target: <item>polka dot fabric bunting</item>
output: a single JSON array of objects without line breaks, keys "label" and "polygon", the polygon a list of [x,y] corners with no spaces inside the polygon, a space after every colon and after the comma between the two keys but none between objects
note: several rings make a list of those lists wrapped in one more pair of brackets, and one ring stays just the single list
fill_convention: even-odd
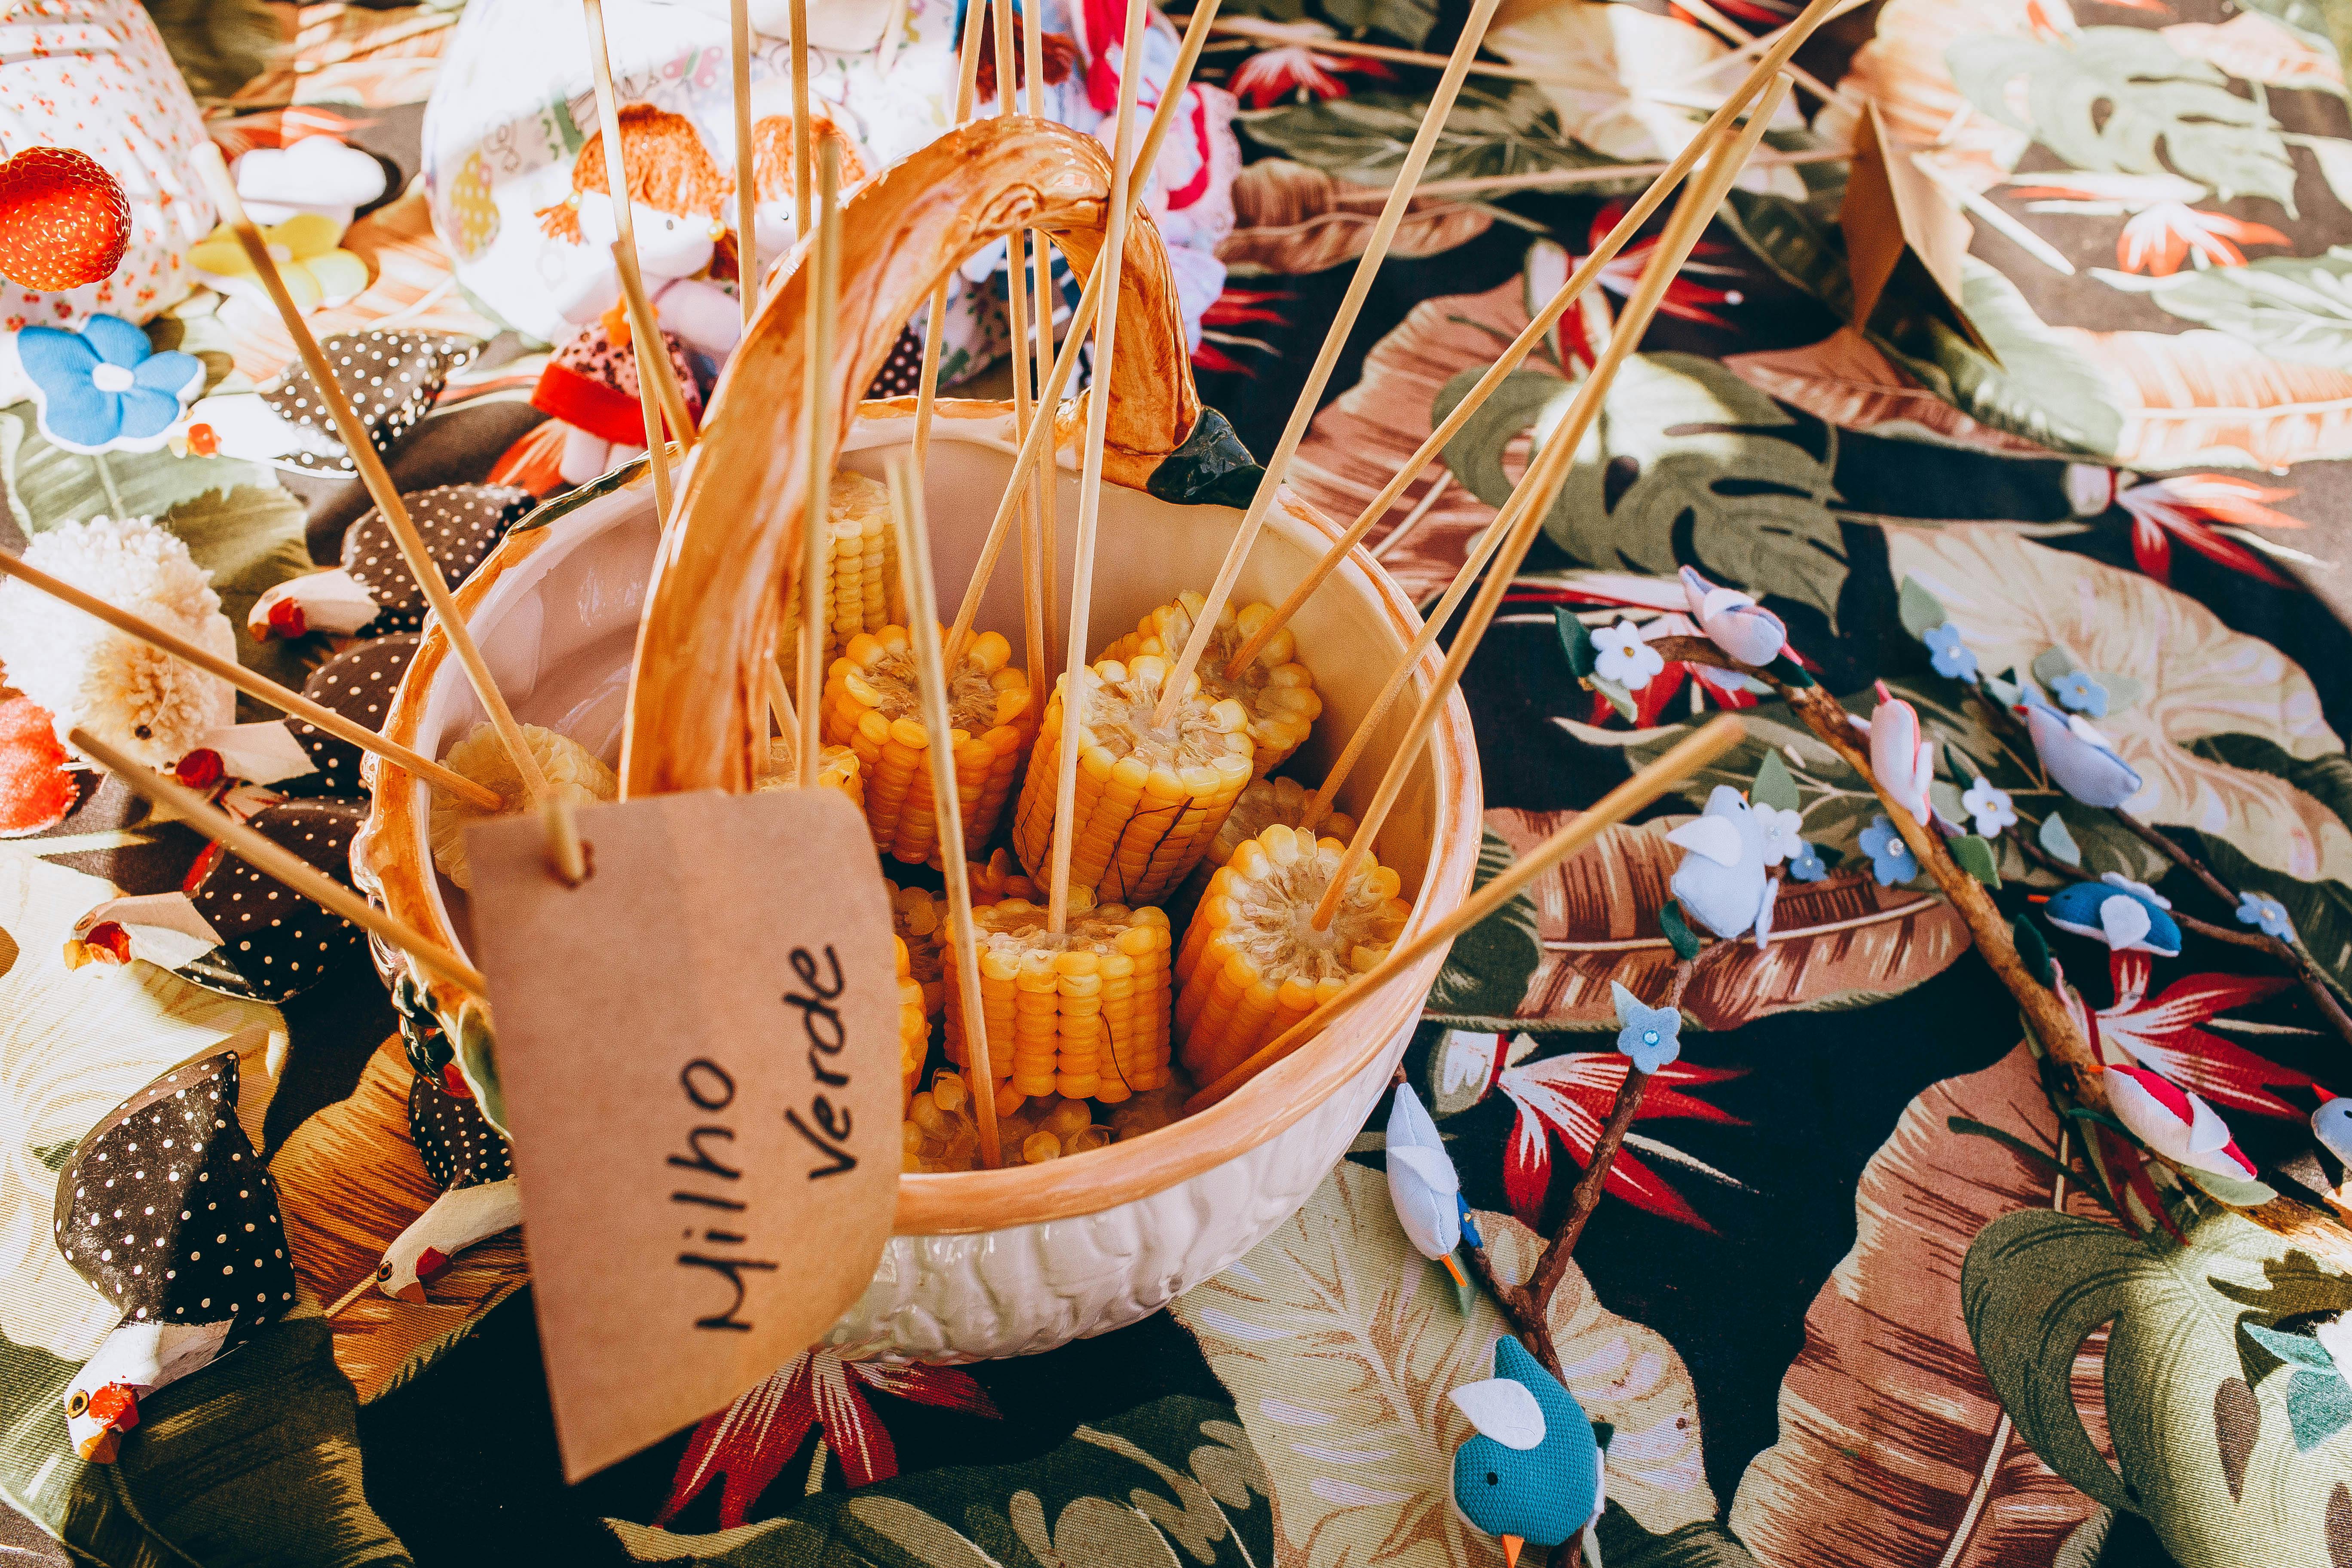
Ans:
[{"label": "polka dot fabric bunting", "polygon": [[408,1109],[410,1136],[429,1175],[445,1191],[475,1186],[505,1179],[513,1173],[508,1142],[491,1125],[469,1094],[453,1093],[448,1084],[464,1085],[451,1068],[439,1076],[419,1073],[413,1082]]},{"label": "polka dot fabric bunting", "polygon": [[[185,972],[195,983],[233,994],[276,1004],[316,983],[329,968],[362,940],[357,929],[257,870],[232,853],[215,856],[188,891],[198,910],[222,938],[222,946],[193,962]],[[248,825],[348,887],[351,883],[350,846],[366,814],[363,801],[320,799],[279,801],[252,816]]]},{"label": "polka dot fabric bunting", "polygon": [[[322,665],[306,680],[302,694],[353,721],[380,733],[395,691],[422,640],[418,634],[402,634],[362,642]],[[358,748],[297,718],[285,721],[298,742],[305,747],[318,772],[273,785],[287,795],[365,797],[360,769],[362,754]]]},{"label": "polka dot fabric bunting", "polygon": [[[365,332],[332,335],[320,346],[378,452],[385,452],[429,410],[449,371],[472,360],[479,346],[446,334],[373,330]],[[357,467],[341,448],[334,421],[307,368],[296,366],[259,394],[268,407],[290,424],[315,428],[338,449],[334,457],[298,449],[281,460],[306,470],[355,476]]]},{"label": "polka dot fabric bunting", "polygon": [[[536,503],[530,491],[505,486],[458,484],[404,494],[403,500],[435,563],[453,590],[471,575],[508,530]],[[341,566],[383,609],[365,630],[372,633],[420,631],[429,605],[381,512],[371,508],[344,536]]]},{"label": "polka dot fabric bunting", "polygon": [[884,366],[867,391],[866,397],[878,399],[916,395],[919,391],[922,342],[920,335],[910,326],[903,329]]},{"label": "polka dot fabric bunting", "polygon": [[53,1237],[68,1262],[121,1312],[124,1323],[230,1324],[228,1347],[294,1308],[297,1289],[274,1184],[237,1119],[238,1058],[232,1051],[175,1067],[113,1110],[83,1140],[59,1179]]}]

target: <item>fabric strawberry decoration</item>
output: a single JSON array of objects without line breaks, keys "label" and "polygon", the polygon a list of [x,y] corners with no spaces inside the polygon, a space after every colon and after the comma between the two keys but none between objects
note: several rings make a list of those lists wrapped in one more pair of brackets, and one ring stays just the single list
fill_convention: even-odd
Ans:
[{"label": "fabric strawberry decoration", "polygon": [[107,279],[121,266],[130,239],[131,210],[122,186],[95,160],[79,150],[34,146],[0,163],[0,273],[23,288],[45,291],[65,290]]},{"label": "fabric strawberry decoration", "polygon": [[52,715],[23,696],[0,697],[0,838],[39,833],[63,819],[75,803],[79,793],[73,776],[67,770],[68,752],[56,737]]}]

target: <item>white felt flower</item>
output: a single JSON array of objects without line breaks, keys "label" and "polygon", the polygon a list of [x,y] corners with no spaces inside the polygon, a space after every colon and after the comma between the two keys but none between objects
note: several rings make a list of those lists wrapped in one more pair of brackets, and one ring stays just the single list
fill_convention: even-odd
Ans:
[{"label": "white felt flower", "polygon": [[2005,828],[2016,823],[2018,818],[2009,794],[1993,785],[1979,774],[1961,797],[1961,805],[1972,818],[1978,833],[1987,838],[1996,837]]},{"label": "white felt flower", "polygon": [[1591,633],[1595,654],[1595,673],[1631,692],[1643,689],[1653,677],[1664,670],[1664,657],[1642,639],[1639,628],[1631,620],[1622,620],[1613,626],[1597,628]]},{"label": "white felt flower", "polygon": [[1778,865],[1802,853],[1802,815],[1797,810],[1758,805],[1753,810],[1763,841],[1762,863],[1767,866]]}]

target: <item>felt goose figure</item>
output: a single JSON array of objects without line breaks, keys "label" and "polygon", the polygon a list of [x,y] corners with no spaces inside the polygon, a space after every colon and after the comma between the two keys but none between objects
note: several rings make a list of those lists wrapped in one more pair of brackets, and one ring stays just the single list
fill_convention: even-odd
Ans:
[{"label": "felt goose figure", "polygon": [[1754,668],[1769,664],[1786,646],[1787,629],[1778,616],[1759,606],[1752,595],[1712,584],[1688,565],[1679,571],[1690,610],[1705,635],[1730,656]]},{"label": "felt goose figure", "polygon": [[2104,735],[2079,715],[2062,714],[2029,689],[2016,710],[2024,718],[2039,760],[2051,779],[2074,799],[2096,807],[2112,808],[2123,805],[2142,789],[2142,777],[2119,756]]},{"label": "felt goose figure", "polygon": [[1740,792],[1728,785],[1717,785],[1702,815],[1675,828],[1666,838],[1686,851],[1670,879],[1670,889],[1686,910],[1717,936],[1730,941],[1754,930],[1758,947],[1767,945],[1779,882],[1766,876],[1764,827]]},{"label": "felt goose figure", "polygon": [[2077,882],[2051,896],[2043,910],[2046,917],[2056,929],[2104,940],[2112,952],[2141,951],[2161,956],[2178,956],[2182,943],[2179,924],[2168,912],[2171,903],[2147,885],[2109,871],[2097,882]]},{"label": "felt goose figure", "polygon": [[[372,508],[345,533],[340,566],[288,579],[265,592],[247,614],[247,631],[258,640],[317,631],[337,636],[420,631],[428,605],[381,511]],[[535,503],[529,491],[507,486],[457,483],[404,494],[402,499],[432,558],[453,591],[467,580],[505,534]]]},{"label": "felt goose figure", "polygon": [[64,1397],[69,1436],[82,1459],[111,1463],[123,1436],[138,1426],[140,1399],[205,1366],[294,1308],[297,1289],[273,1182],[236,1117],[239,1089],[238,1056],[229,1049],[174,1067],[116,1108],[83,1139],[60,1176],[53,1235],[66,1260],[121,1312],[121,1322],[69,1384]]},{"label": "felt goose figure", "polygon": [[2352,1173],[2352,1099],[2338,1097],[2326,1101],[2312,1112],[2310,1121],[2314,1134],[2319,1143]]},{"label": "felt goose figure", "polygon": [[1526,1543],[1548,1550],[1581,1534],[1586,1564],[1600,1568],[1599,1549],[1591,1532],[1604,1508],[1605,1451],[1612,1428],[1590,1422],[1574,1398],[1515,1338],[1505,1335],[1495,1343],[1495,1378],[1457,1387],[1448,1395],[1476,1430],[1454,1454],[1454,1501],[1471,1524],[1499,1540],[1512,1568]]},{"label": "felt goose figure", "polygon": [[2123,1064],[2106,1064],[2109,1105],[2127,1130],[2149,1149],[2178,1164],[2211,1173],[2243,1180],[2254,1180],[2257,1169],[2237,1147],[2223,1119],[2202,1098],[2143,1068]]},{"label": "felt goose figure", "polygon": [[1398,1084],[1385,1133],[1388,1185],[1402,1227],[1417,1250],[1445,1268],[1458,1289],[1467,1289],[1467,1281],[1454,1254],[1462,1237],[1465,1206],[1458,1173],[1445,1149],[1433,1121],[1410,1084]]}]

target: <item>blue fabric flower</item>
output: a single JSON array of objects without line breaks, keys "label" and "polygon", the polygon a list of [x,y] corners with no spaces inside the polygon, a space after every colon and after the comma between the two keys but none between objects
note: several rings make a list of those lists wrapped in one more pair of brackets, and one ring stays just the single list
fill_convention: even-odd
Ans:
[{"label": "blue fabric flower", "polygon": [[1879,814],[1860,835],[1860,847],[1872,858],[1874,877],[1882,886],[1888,886],[1909,881],[1919,874],[1920,867],[1914,854],[1886,816]]},{"label": "blue fabric flower", "polygon": [[2242,892],[2235,914],[2241,923],[2258,928],[2265,934],[2283,942],[2295,941],[2295,934],[2288,911],[2280,900],[2268,895],[2253,892]]},{"label": "blue fabric flower", "polygon": [[2069,710],[2084,713],[2094,719],[2105,717],[2108,708],[2108,695],[2105,689],[2086,672],[2077,669],[2067,672],[2053,683],[2053,691],[2061,704]]},{"label": "blue fabric flower", "polygon": [[1678,1058],[1681,1016],[1676,1007],[1650,1008],[1619,982],[1611,983],[1621,1027],[1616,1041],[1618,1051],[1631,1058],[1635,1067],[1645,1073],[1654,1073]]},{"label": "blue fabric flower", "polygon": [[153,450],[163,446],[181,416],[184,400],[202,386],[205,366],[194,356],[176,352],[154,353],[143,331],[116,316],[91,316],[79,332],[36,324],[24,328],[16,337],[19,360],[35,386],[40,432],[55,446],[82,453]]},{"label": "blue fabric flower", "polygon": [[1799,852],[1787,862],[1788,876],[1799,881],[1812,882],[1822,880],[1827,876],[1827,867],[1817,849],[1808,842],[1800,846]]},{"label": "blue fabric flower", "polygon": [[1932,667],[1937,674],[1957,679],[1975,680],[1979,668],[1977,657],[1964,645],[1962,630],[1955,622],[1948,621],[1925,632],[1923,640],[1930,651]]}]

